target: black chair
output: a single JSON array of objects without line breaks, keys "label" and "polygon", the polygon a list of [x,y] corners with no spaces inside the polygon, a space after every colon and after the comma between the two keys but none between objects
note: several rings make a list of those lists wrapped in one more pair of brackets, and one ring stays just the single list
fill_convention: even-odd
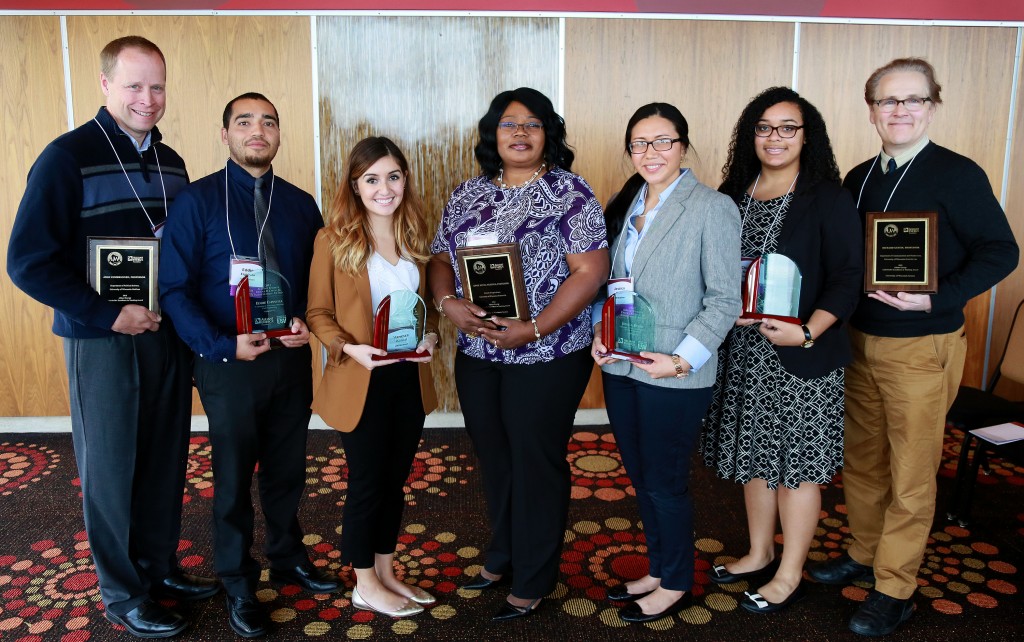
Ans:
[{"label": "black chair", "polygon": [[978,473],[991,455],[1015,461],[1024,461],[1024,442],[997,445],[974,436],[969,430],[1010,422],[1024,422],[1024,402],[1011,401],[994,393],[996,386],[1003,376],[1012,381],[1024,383],[1024,321],[1020,318],[1024,301],[1020,301],[1013,317],[1004,350],[991,381],[985,389],[961,386],[946,419],[964,430],[954,486],[946,517],[964,527],[969,523],[971,506]]}]

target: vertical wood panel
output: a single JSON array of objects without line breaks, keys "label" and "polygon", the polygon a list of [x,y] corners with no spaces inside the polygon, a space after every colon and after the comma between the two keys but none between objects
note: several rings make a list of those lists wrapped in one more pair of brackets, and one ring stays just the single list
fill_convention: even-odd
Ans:
[{"label": "vertical wood panel", "polygon": [[[1022,65],[1017,79],[1018,87],[1013,129],[1014,135],[1007,180],[1006,211],[1019,246],[1024,244],[1024,155],[1024,65]],[[1014,312],[1018,304],[1024,296],[1024,265],[1018,265],[1017,269],[997,288],[993,326],[991,365],[992,369],[1001,356]],[[1024,400],[1024,386],[1005,381],[999,384],[998,392],[1017,400]],[[1018,322],[1024,323],[1024,318]]]},{"label": "vertical wood panel", "polygon": [[[802,27],[800,59],[800,85],[805,96],[819,107],[827,121],[840,168],[844,174],[858,163],[878,153],[881,144],[874,128],[869,122],[867,107],[863,97],[864,83],[873,70],[897,57],[918,56],[928,59],[936,69],[938,82],[943,86],[942,100],[928,133],[932,140],[973,159],[986,171],[997,197],[1001,189],[1013,67],[1016,30],[996,27],[933,27],[809,24]],[[963,381],[969,385],[981,385],[988,321],[989,293],[985,293],[972,300],[967,307],[968,356]]]},{"label": "vertical wood panel", "polygon": [[66,130],[66,108],[59,18],[50,16],[5,16],[0,18],[0,105],[3,119],[0,129],[0,241],[0,264],[3,268],[0,289],[0,416],[69,415],[67,384],[61,341],[51,333],[52,312],[17,289],[6,276],[6,250],[18,205],[24,192],[29,168],[46,145]]},{"label": "vertical wood panel", "polygon": [[[688,121],[692,149],[684,161],[706,185],[718,188],[733,126],[751,97],[772,85],[789,85],[792,77],[793,25],[784,23],[742,23],[738,22],[570,19],[566,21],[565,115],[571,144],[578,150],[575,170],[589,181],[604,204],[634,171],[623,150],[626,123],[637,108],[651,102],[668,102],[678,107]],[[582,407],[604,407],[600,378],[594,374],[584,398]]]},{"label": "vertical wood panel", "polygon": [[[315,185],[312,110],[312,83],[309,18],[274,16],[225,16],[212,17],[120,16],[72,16],[67,19],[75,123],[86,122],[105,101],[99,85],[99,52],[109,40],[133,33],[150,39],[161,48],[167,61],[167,111],[158,126],[166,142],[183,156],[193,181],[221,168],[229,154],[220,139],[221,117],[225,103],[237,95],[252,90],[266,95],[277,107],[281,120],[282,145],[274,163],[275,172],[311,194]],[[319,379],[319,351],[314,345],[314,379]],[[198,396],[194,396],[193,412],[201,412]]]}]

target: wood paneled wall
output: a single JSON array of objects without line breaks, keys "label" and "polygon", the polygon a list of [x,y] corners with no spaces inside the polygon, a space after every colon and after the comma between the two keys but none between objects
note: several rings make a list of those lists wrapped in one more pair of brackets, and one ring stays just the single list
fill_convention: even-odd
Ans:
[{"label": "wood paneled wall", "polygon": [[[760,22],[566,18],[563,68],[556,55],[534,68],[537,80],[561,73],[564,80],[564,114],[578,159],[574,169],[592,184],[604,203],[632,171],[622,152],[623,128],[634,109],[650,101],[676,104],[688,119],[693,148],[686,161],[702,181],[717,186],[733,124],[749,98],[768,86],[792,84],[797,49],[797,88],[825,114],[841,171],[878,152],[879,143],[862,99],[863,83],[871,70],[896,56],[923,55],[936,65],[945,98],[929,131],[933,139],[975,159],[987,172],[997,194],[1006,182],[1008,215],[1019,240],[1024,240],[1024,175],[1017,164],[1004,176],[1007,122],[1012,118],[1016,129],[1012,159],[1024,158],[1024,77],[1015,114],[1010,113],[1017,28],[817,24],[800,24],[799,37],[793,22]],[[67,17],[71,89],[76,124],[89,119],[104,100],[98,84],[98,51],[111,38],[131,33],[143,34],[161,46],[168,60],[168,111],[160,126],[166,141],[184,156],[194,179],[220,168],[227,155],[219,140],[220,114],[228,99],[246,91],[259,91],[275,102],[282,117],[283,145],[274,166],[281,175],[311,193],[316,185],[311,18],[300,16],[75,16]],[[0,170],[0,247],[5,248],[29,166],[47,142],[67,130],[59,17],[0,15],[0,107],[2,111]],[[66,415],[68,408],[61,342],[50,334],[51,312],[18,292],[4,275],[0,285],[0,416]],[[1024,293],[1024,268],[1020,268],[998,288],[992,334],[993,362],[999,355],[1013,309]],[[971,342],[965,383],[980,383],[990,300],[985,294],[970,304],[968,311]],[[389,90],[403,95],[401,102],[412,107],[422,93],[415,83],[400,83]],[[591,385],[583,406],[603,406],[599,388]],[[453,140],[476,122],[453,126]],[[407,22],[425,27],[431,19],[406,18]],[[375,65],[388,64],[387,57],[367,57]],[[330,64],[371,64],[366,61],[339,60]],[[430,47],[443,48],[446,40],[440,36]],[[425,169],[420,182],[431,181],[431,170]],[[443,72],[429,82],[446,82]]]}]

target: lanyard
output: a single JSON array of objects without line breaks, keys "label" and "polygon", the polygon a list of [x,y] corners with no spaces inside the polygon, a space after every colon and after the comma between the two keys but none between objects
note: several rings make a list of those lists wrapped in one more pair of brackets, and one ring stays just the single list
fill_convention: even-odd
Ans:
[{"label": "lanyard", "polygon": [[[152,218],[147,211],[130,178],[109,135],[95,117],[91,120],[96,123],[107,140],[129,185],[150,225],[155,236],[159,228],[155,225]],[[165,218],[167,214],[167,203],[166,188],[164,182],[156,145],[152,144],[151,146],[153,150],[158,169],[163,195]]]},{"label": "lanyard", "polygon": [[[746,221],[751,202],[754,201],[754,197],[761,173],[759,172],[746,203],[741,221],[741,239],[743,234],[743,227]],[[772,231],[778,223],[783,208],[781,205],[776,211],[771,224],[766,231],[760,254],[763,255]],[[798,172],[784,196],[791,195],[799,176]]]},{"label": "lanyard", "polygon": [[[228,165],[226,162],[225,167],[225,214],[227,231],[233,259],[237,259],[238,257],[233,241],[230,228],[229,205],[228,176]],[[258,254],[263,232],[269,219],[271,208],[274,189],[274,185],[276,180],[276,175],[273,175],[271,183],[270,194],[268,200],[267,215],[259,229],[257,241],[257,256]]]},{"label": "lanyard", "polygon": [[[901,182],[909,170],[916,157],[916,154],[909,162],[906,167],[906,168],[897,181],[882,211],[887,211],[888,207],[895,192]],[[859,208],[863,192],[867,182],[873,170],[875,165],[880,163],[872,162],[866,175],[859,192],[856,207]]]}]

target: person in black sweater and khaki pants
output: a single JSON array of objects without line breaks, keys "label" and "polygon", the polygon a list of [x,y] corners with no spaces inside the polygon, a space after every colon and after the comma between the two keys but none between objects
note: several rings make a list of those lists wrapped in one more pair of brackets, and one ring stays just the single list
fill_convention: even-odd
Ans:
[{"label": "person in black sweater and khaki pants", "polygon": [[852,193],[862,217],[868,212],[929,211],[938,213],[938,289],[934,294],[876,291],[863,295],[850,323],[854,361],[846,370],[846,404],[844,490],[853,543],[844,554],[808,571],[819,582],[839,585],[874,577],[875,588],[849,621],[851,631],[870,636],[887,635],[912,616],[917,576],[931,528],[935,508],[936,474],[940,463],[946,413],[956,396],[967,350],[963,308],[970,299],[994,286],[1018,265],[1018,248],[1004,213],[983,170],[971,160],[930,141],[926,132],[941,99],[933,67],[923,59],[904,57],[877,69],[866,82],[865,95],[871,121],[881,138],[882,152],[851,170],[843,184]]}]

